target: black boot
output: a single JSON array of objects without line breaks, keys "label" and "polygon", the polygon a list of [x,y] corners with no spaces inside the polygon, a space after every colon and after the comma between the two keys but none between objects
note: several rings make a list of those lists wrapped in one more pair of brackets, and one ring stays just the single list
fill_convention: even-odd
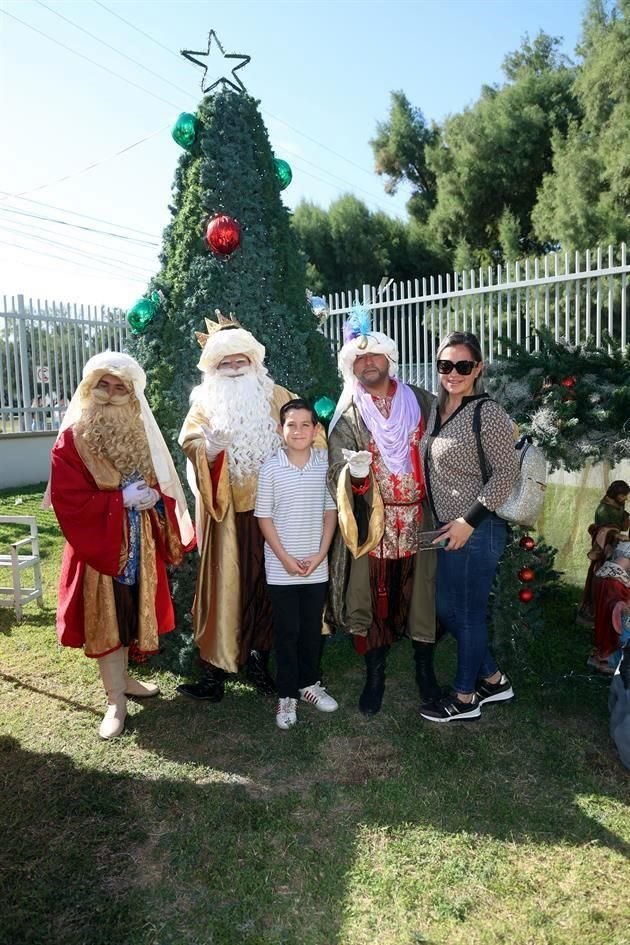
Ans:
[{"label": "black boot", "polygon": [[359,707],[362,714],[366,717],[370,717],[378,713],[381,707],[385,686],[385,677],[386,657],[390,646],[382,646],[365,652],[366,672],[366,682],[359,700]]},{"label": "black boot", "polygon": [[439,686],[435,676],[433,662],[434,658],[435,644],[412,640],[414,656],[416,681],[420,692],[422,702],[427,703],[439,699],[445,694],[446,690]]},{"label": "black boot", "polygon": [[252,650],[249,655],[245,669],[245,674],[249,682],[253,684],[259,694],[266,695],[274,695],[277,691],[275,683],[267,669],[269,657],[269,651]]},{"label": "black boot", "polygon": [[203,700],[218,703],[223,699],[224,693],[225,678],[226,674],[225,671],[211,664],[204,664],[204,672],[199,682],[195,683],[182,684],[177,687],[177,692],[196,700]]}]

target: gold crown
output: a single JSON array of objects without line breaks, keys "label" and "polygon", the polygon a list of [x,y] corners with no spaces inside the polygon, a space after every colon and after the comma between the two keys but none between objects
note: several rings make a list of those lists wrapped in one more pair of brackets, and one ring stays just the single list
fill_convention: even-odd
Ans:
[{"label": "gold crown", "polygon": [[227,328],[238,328],[242,327],[236,318],[234,313],[231,311],[227,317],[217,308],[214,313],[218,321],[213,321],[208,318],[205,319],[207,329],[207,333],[195,332],[195,336],[202,349],[210,336],[221,330]]}]

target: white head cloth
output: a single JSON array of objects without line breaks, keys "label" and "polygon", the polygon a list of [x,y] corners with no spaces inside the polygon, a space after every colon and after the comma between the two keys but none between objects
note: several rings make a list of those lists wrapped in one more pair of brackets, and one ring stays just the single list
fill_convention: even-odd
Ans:
[{"label": "white head cloth", "polygon": [[264,346],[246,329],[240,328],[225,328],[214,331],[208,338],[204,345],[198,368],[201,372],[206,373],[216,368],[221,361],[226,357],[244,353],[256,366],[262,365],[264,360],[266,351]]},{"label": "white head cloth", "polygon": [[615,547],[613,552],[612,559],[614,561],[622,557],[630,558],[630,541],[620,541]]},{"label": "white head cloth", "polygon": [[[194,537],[194,531],[181,484],[170,454],[144,394],[146,383],[146,375],[138,363],[129,355],[117,352],[106,351],[89,359],[83,370],[81,383],[75,392],[62,421],[57,438],[69,427],[77,423],[86,404],[86,386],[83,382],[89,381],[89,389],[94,386],[103,375],[110,374],[120,377],[124,382],[131,385],[140,404],[141,416],[145,429],[154,470],[162,493],[174,499],[176,504],[176,513],[183,545],[188,545]],[[49,481],[42,507],[47,508],[51,507],[50,485]]]},{"label": "white head cloth", "polygon": [[358,381],[353,372],[354,364],[357,357],[368,354],[381,354],[389,359],[389,377],[397,377],[398,367],[398,353],[395,342],[388,336],[378,331],[371,331],[365,335],[360,335],[345,343],[338,354],[338,363],[339,371],[344,381],[344,386],[328,429],[330,433],[351,402]]}]

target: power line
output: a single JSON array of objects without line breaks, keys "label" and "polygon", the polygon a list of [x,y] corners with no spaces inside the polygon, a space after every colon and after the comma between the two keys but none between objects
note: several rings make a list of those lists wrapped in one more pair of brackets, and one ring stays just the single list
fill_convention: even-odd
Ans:
[{"label": "power line", "polygon": [[[373,178],[374,171],[363,167],[350,159],[314,138],[296,128],[281,118],[274,115],[265,109],[261,109],[261,111],[276,121],[278,121],[297,134],[313,143],[366,174]],[[165,51],[179,60],[179,55],[149,34],[121,16],[99,0],[92,1],[112,16],[116,18]],[[180,88],[178,85],[173,87]]]},{"label": "power line", "polygon": [[18,193],[13,193],[9,196],[17,198],[66,181],[105,164],[119,156],[146,142],[170,127],[168,125],[161,128],[147,136],[121,149],[113,155],[91,164],[81,169],[54,180]]},{"label": "power line", "polygon": [[9,206],[1,206],[0,212],[10,213],[42,221],[49,222],[88,232],[92,232],[110,237],[116,239],[124,240],[138,245],[150,247],[159,247],[160,243],[142,240],[100,229],[79,224],[75,224],[56,218],[36,214],[23,210]]},{"label": "power line", "polygon": [[[9,246],[15,251],[19,251],[59,260],[79,268],[83,268],[101,275],[111,276],[111,270],[105,270],[101,268],[96,268],[97,264],[88,264],[56,254],[46,252],[19,245],[5,240],[0,239],[0,244]],[[146,284],[146,277],[136,277],[132,275],[123,274],[128,281]]]},{"label": "power line", "polygon": [[[110,253],[109,258],[114,259],[124,263],[128,260],[138,260],[141,266],[150,266],[153,260],[135,253],[125,252],[124,258],[112,256],[111,251],[119,248],[90,238],[83,235],[60,233],[55,227],[39,223],[36,228],[24,220],[9,220],[10,223],[23,228],[25,232],[31,232],[44,235],[48,233],[72,241],[63,243],[72,248],[81,248],[85,246],[94,246],[98,249]],[[0,222],[0,227],[7,225]]]},{"label": "power line", "polygon": [[[148,268],[146,272],[142,272],[139,268],[126,266],[125,264],[115,261],[110,262],[102,256],[97,258],[93,254],[71,247],[64,243],[49,239],[47,239],[45,245],[51,245],[60,247],[71,251],[73,255],[78,255],[86,258],[101,265],[106,266],[116,271],[127,270],[128,274],[141,275],[147,280],[154,273]],[[5,225],[0,225],[0,229],[9,232],[14,233],[26,239],[38,239],[38,236],[31,236],[23,231],[12,228]],[[41,244],[41,237],[39,237],[40,242]]]},{"label": "power line", "polygon": [[159,47],[180,60],[180,55],[176,53],[171,49],[117,13],[98,0],[93,0],[94,3],[102,8],[108,13],[122,22],[146,38]]},{"label": "power line", "polygon": [[[317,165],[301,156],[291,152],[293,161],[304,162],[314,167],[318,168],[321,172],[329,175],[342,183],[349,183],[342,178],[328,171],[321,168]],[[355,184],[351,184],[352,190],[357,190],[369,196],[381,209],[385,210],[385,205],[380,202],[372,193]],[[300,167],[300,172],[332,187],[337,187],[332,181],[328,181]],[[299,167],[299,162],[297,166]]]},{"label": "power line", "polygon": [[[150,236],[155,238],[159,238],[158,234],[151,233],[127,226],[115,223],[115,222],[99,218],[55,205],[25,197],[21,197],[16,199],[46,207],[81,218],[103,223],[146,236]],[[0,194],[7,197],[11,197],[11,193],[0,191]]]},{"label": "power line", "polygon": [[50,7],[41,0],[34,0],[38,4],[73,27],[128,61],[138,68],[142,69],[153,77],[183,92],[188,96],[189,94],[188,90],[173,83],[158,73],[150,69],[142,63],[138,62],[112,45],[89,31],[71,19],[67,17]]},{"label": "power line", "polygon": [[285,125],[297,134],[315,144],[340,159],[367,174],[373,179],[374,170],[368,170],[350,159],[314,138],[305,133],[300,131],[284,120],[274,115],[265,109],[260,108],[262,112],[271,118]]},{"label": "power line", "polygon": [[[139,84],[135,83],[118,73],[97,62],[91,58],[69,47],[42,31],[37,29],[19,18],[3,10],[0,10],[2,12],[41,35],[77,56],[104,70],[109,74],[123,81],[161,101],[174,107],[179,109],[179,106],[157,95]],[[362,171],[368,174],[372,177],[373,173],[347,158],[345,156],[291,125],[283,119],[276,116],[264,109],[260,110],[276,121],[280,122],[296,133],[340,159]],[[111,49],[135,65],[144,68],[126,55],[93,35],[70,19],[53,10],[40,0],[36,0],[40,5],[61,18],[77,29]],[[353,183],[330,172],[320,168],[322,172],[334,177],[342,183],[346,184],[352,189],[357,189],[370,196],[373,201],[378,201],[380,206],[384,208],[385,204],[380,204],[381,195],[377,195]],[[167,51],[172,52],[152,37],[112,11],[98,0],[93,0],[107,12],[126,23],[131,28],[137,31],[156,44]],[[67,175],[59,180],[50,183],[58,183],[69,178],[99,165],[113,158],[109,158],[102,162],[98,162],[72,175]],[[13,196],[20,196],[23,194],[30,193],[44,188],[51,184],[45,184]],[[142,139],[141,141],[134,144],[112,156],[115,157],[127,150],[149,139]],[[164,82],[181,91],[187,91],[176,85],[169,80],[163,79]],[[156,75],[151,70],[147,70],[153,75]],[[391,208],[388,206],[386,212],[389,212]]]},{"label": "power line", "polygon": [[75,50],[51,36],[44,31],[40,30],[11,13],[0,8],[0,12],[47,39],[74,55],[86,61],[109,74],[144,92],[154,98],[174,108],[178,108],[179,106],[146,88],[97,62],[90,57]]}]

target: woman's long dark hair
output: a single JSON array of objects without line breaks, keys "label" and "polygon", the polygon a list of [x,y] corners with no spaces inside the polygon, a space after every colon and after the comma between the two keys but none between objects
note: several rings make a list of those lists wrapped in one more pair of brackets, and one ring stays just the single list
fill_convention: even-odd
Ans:
[{"label": "woman's long dark hair", "polygon": [[[455,331],[448,334],[441,342],[438,349],[436,357],[436,362],[441,358],[441,354],[447,347],[459,345],[463,345],[467,347],[473,360],[477,363],[483,361],[483,357],[479,340],[474,333]],[[475,380],[473,388],[473,395],[483,394],[486,390],[483,381],[483,369]],[[446,402],[448,395],[441,382],[438,387],[437,399],[439,409],[443,408]]]}]

